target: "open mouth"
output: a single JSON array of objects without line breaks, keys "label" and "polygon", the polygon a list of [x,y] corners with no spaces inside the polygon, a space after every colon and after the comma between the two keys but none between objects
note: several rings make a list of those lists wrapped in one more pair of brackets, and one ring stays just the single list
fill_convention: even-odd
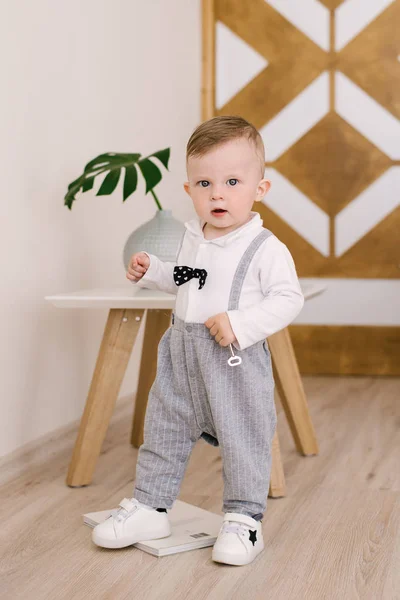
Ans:
[{"label": "open mouth", "polygon": [[221,215],[226,213],[227,211],[224,209],[215,209],[211,211],[213,215]]}]

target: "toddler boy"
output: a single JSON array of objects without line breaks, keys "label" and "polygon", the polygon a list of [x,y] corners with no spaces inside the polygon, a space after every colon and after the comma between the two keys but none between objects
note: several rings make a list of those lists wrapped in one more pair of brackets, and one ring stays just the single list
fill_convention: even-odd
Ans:
[{"label": "toddler boy", "polygon": [[167,510],[171,508],[178,495],[187,464],[194,445],[200,437],[220,449],[223,466],[223,523],[212,552],[213,561],[236,565],[249,564],[264,548],[261,521],[266,508],[271,468],[271,445],[276,426],[276,417],[271,360],[266,338],[288,325],[299,314],[304,302],[293,261],[287,247],[265,228],[258,212],[252,211],[253,203],[261,201],[270,188],[270,182],[264,178],[265,160],[263,143],[260,134],[251,124],[239,117],[222,116],[205,121],[194,131],[187,145],[187,182],[183,185],[192,200],[197,217],[185,223],[186,228],[175,262],[164,262],[144,251],[131,256],[127,277],[138,286],[162,290],[176,295],[172,324],[162,336],[158,349],[157,374],[149,394],[144,430],[144,442],[138,452],[135,486],[132,498],[122,500],[117,514],[95,528],[92,541],[101,546],[119,548],[144,540],[161,538],[170,535]]}]

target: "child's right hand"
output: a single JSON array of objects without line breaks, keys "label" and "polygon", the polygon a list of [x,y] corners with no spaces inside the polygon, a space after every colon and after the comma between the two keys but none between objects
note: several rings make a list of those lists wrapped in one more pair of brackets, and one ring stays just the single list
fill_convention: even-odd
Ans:
[{"label": "child's right hand", "polygon": [[139,252],[132,255],[129,263],[128,268],[126,275],[127,278],[132,281],[137,281],[141,279],[146,272],[150,265],[150,260],[148,256],[143,252]]}]

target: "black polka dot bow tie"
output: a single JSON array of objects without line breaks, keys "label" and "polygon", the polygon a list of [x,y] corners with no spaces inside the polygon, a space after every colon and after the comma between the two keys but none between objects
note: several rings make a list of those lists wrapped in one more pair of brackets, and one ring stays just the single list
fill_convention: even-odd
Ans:
[{"label": "black polka dot bow tie", "polygon": [[194,278],[199,278],[199,288],[197,289],[202,289],[205,283],[207,275],[207,271],[204,269],[192,268],[188,266],[176,266],[173,273],[175,284],[179,286],[185,283]]}]

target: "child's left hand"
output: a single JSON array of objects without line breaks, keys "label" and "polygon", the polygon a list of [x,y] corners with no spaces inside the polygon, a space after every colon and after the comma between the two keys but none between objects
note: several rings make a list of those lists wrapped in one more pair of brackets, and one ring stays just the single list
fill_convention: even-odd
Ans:
[{"label": "child's left hand", "polygon": [[215,337],[216,342],[218,342],[221,346],[225,347],[234,342],[237,341],[234,333],[231,327],[229,318],[226,312],[210,317],[204,324],[209,330],[211,335]]}]

